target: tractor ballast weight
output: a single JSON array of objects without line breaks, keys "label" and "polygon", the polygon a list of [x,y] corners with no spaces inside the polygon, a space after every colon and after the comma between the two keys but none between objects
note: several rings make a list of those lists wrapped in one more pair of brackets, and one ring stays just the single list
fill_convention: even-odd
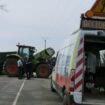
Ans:
[{"label": "tractor ballast weight", "polygon": [[55,51],[51,48],[46,48],[48,49],[45,49],[34,55],[34,56],[37,60],[37,58],[40,59],[38,58],[48,59],[52,57],[54,55]]},{"label": "tractor ballast weight", "polygon": [[46,78],[51,74],[52,70],[52,66],[50,62],[49,62],[52,57],[53,56],[55,52],[52,48],[48,48],[39,52],[40,53],[34,54],[36,50],[35,47],[23,45],[17,45],[18,49],[18,52],[13,54],[9,54],[6,59],[6,63],[5,65],[7,74],[9,75],[7,76],[17,76],[18,74],[17,60],[20,59],[24,62],[24,58],[28,56],[30,61],[32,62],[32,71],[35,72],[36,72],[37,76],[37,77]]}]

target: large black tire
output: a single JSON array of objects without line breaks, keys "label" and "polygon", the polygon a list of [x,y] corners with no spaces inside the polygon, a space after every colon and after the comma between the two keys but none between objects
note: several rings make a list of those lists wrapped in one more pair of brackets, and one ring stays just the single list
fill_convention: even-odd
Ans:
[{"label": "large black tire", "polygon": [[7,75],[11,77],[18,76],[18,70],[17,63],[17,59],[15,58],[8,58],[6,61],[6,69]]},{"label": "large black tire", "polygon": [[38,67],[36,69],[36,74],[38,78],[48,78],[51,73],[50,68],[48,64],[42,64],[38,65]]}]

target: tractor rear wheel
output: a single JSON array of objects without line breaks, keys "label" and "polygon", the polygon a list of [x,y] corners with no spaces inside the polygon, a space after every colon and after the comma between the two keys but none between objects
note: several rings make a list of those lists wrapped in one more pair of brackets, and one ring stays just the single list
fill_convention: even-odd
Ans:
[{"label": "tractor rear wheel", "polygon": [[38,67],[36,69],[36,71],[37,77],[42,78],[48,78],[50,74],[51,74],[49,65],[47,64],[42,64],[38,65]]},{"label": "tractor rear wheel", "polygon": [[15,58],[8,58],[6,61],[6,69],[7,75],[12,77],[13,76],[17,76],[18,74],[17,59]]}]

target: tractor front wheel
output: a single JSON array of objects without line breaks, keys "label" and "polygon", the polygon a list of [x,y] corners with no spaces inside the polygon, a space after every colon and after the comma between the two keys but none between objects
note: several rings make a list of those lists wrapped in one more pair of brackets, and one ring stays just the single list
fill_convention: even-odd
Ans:
[{"label": "tractor front wheel", "polygon": [[48,78],[51,73],[50,72],[50,68],[48,64],[42,64],[38,65],[38,67],[36,69],[36,71],[37,77],[42,78]]}]

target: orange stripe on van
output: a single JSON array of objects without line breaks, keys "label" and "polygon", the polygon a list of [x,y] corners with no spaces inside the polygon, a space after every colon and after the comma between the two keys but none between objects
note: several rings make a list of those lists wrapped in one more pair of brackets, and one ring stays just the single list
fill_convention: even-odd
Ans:
[{"label": "orange stripe on van", "polygon": [[66,86],[67,84],[67,76],[64,76],[58,73],[57,72],[56,78],[57,84],[62,87],[62,86]]}]

